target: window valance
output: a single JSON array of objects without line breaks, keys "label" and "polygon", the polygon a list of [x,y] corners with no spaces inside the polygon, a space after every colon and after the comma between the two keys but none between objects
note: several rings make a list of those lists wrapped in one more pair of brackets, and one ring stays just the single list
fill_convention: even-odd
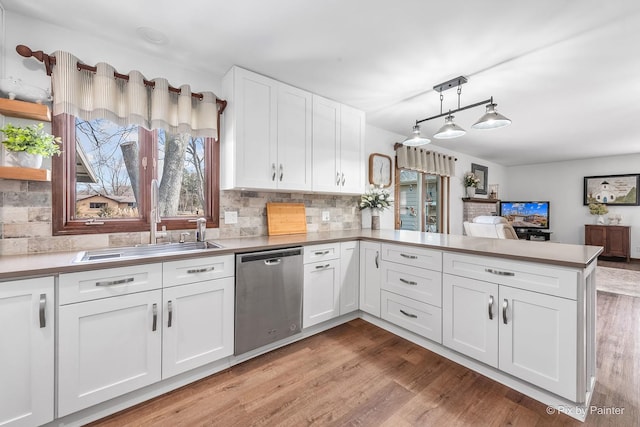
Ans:
[{"label": "window valance", "polygon": [[97,63],[95,72],[77,67],[79,59],[67,52],[57,50],[53,55],[56,60],[52,72],[52,85],[54,96],[52,109],[54,115],[66,113],[89,121],[98,118],[105,118],[121,126],[135,124],[150,129],[162,128],[172,133],[186,133],[196,137],[217,137],[218,110],[215,93],[211,92],[202,92],[202,99],[192,97],[190,85],[182,85],[178,94],[169,90],[169,82],[163,78],[152,79],[154,87],[145,86],[145,77],[138,71],[130,71],[128,80],[115,77],[116,71],[111,65],[104,63]]},{"label": "window valance", "polygon": [[455,158],[450,156],[433,151],[426,150],[415,147],[401,145],[396,149],[397,167],[407,169],[433,175],[446,176],[455,176]]}]

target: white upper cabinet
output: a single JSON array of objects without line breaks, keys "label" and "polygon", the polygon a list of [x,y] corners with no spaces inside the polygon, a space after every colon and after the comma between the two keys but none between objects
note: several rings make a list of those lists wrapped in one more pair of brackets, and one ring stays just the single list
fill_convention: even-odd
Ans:
[{"label": "white upper cabinet", "polygon": [[258,74],[233,66],[223,79],[223,95],[229,103],[222,116],[223,122],[221,148],[221,189],[243,188],[254,189],[359,194],[363,191],[365,182],[364,147],[365,116],[363,112]]},{"label": "white upper cabinet", "polygon": [[223,115],[224,123],[224,130],[221,147],[221,188],[226,189],[236,188],[275,189],[302,191],[311,190],[311,127],[312,95],[307,92],[237,67],[233,67],[223,78],[224,97],[228,100],[228,105]]},{"label": "white upper cabinet", "polygon": [[313,95],[313,191],[338,193],[359,194],[364,190],[364,139],[365,117],[363,112],[322,97]]}]

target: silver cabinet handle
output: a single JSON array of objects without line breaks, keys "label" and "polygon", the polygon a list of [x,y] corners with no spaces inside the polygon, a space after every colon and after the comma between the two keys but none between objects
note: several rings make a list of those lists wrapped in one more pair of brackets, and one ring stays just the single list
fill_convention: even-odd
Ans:
[{"label": "silver cabinet handle", "polygon": [[337,172],[336,177],[336,185],[338,185],[339,187],[340,183],[340,174],[341,173]]},{"label": "silver cabinet handle", "polygon": [[375,262],[376,268],[379,268],[379,251],[376,251]]},{"label": "silver cabinet handle", "polygon": [[152,306],[153,319],[152,324],[152,331],[156,331],[157,329],[157,317],[158,313],[157,309],[157,305],[155,302]]},{"label": "silver cabinet handle", "polygon": [[110,286],[123,284],[132,282],[135,280],[132,276],[128,278],[110,281],[102,281],[96,282],[95,286]]},{"label": "silver cabinet handle", "polygon": [[503,323],[505,324],[509,323],[507,321],[507,319],[508,300],[504,299],[502,312],[503,318]]},{"label": "silver cabinet handle", "polygon": [[322,251],[318,251],[314,252],[314,255],[320,256],[329,254],[330,252],[330,250],[326,250]]},{"label": "silver cabinet handle", "polygon": [[327,264],[323,265],[319,265],[314,268],[316,269],[325,269],[330,267],[332,265],[330,264]]},{"label": "silver cabinet handle", "polygon": [[401,309],[400,308],[400,312],[404,315],[410,318],[417,318],[418,316],[414,314],[408,313]]},{"label": "silver cabinet handle", "polygon": [[167,305],[168,309],[168,321],[167,326],[168,328],[172,327],[172,323],[173,311],[172,302],[173,301],[169,300]]},{"label": "silver cabinet handle", "polygon": [[400,253],[400,257],[401,256],[408,259],[416,259],[419,258],[415,255],[410,255],[402,253]]},{"label": "silver cabinet handle", "polygon": [[496,270],[489,268],[485,268],[485,272],[489,272],[488,273],[497,275],[502,276],[515,276],[515,272],[511,272]]},{"label": "silver cabinet handle", "polygon": [[399,278],[400,282],[404,283],[408,285],[416,286],[418,283],[414,281],[410,281],[403,278]]},{"label": "silver cabinet handle", "polygon": [[45,314],[46,314],[45,310],[46,308],[46,294],[40,294],[39,307],[39,324],[40,328],[45,328],[46,326],[46,318]]},{"label": "silver cabinet handle", "polygon": [[493,308],[494,298],[490,294],[488,306],[488,311],[489,319],[492,320],[493,318]]},{"label": "silver cabinet handle", "polygon": [[280,164],[279,169],[280,174],[279,177],[279,181],[282,181],[283,179],[283,166],[284,165]]},{"label": "silver cabinet handle", "polygon": [[275,181],[276,175],[276,167],[275,163],[272,163],[272,181]]},{"label": "silver cabinet handle", "polygon": [[195,269],[191,269],[187,270],[187,274],[193,274],[207,272],[214,271],[215,269],[214,265],[210,267],[201,268]]},{"label": "silver cabinet handle", "polygon": [[342,176],[341,183],[343,187],[345,184],[345,177],[344,173],[342,173]]}]

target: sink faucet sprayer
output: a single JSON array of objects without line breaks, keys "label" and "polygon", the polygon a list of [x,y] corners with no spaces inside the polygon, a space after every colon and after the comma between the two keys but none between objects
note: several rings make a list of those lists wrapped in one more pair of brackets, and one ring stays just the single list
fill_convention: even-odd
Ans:
[{"label": "sink faucet sprayer", "polygon": [[156,179],[152,179],[151,184],[151,207],[149,216],[150,226],[150,244],[157,244],[157,238],[167,237],[166,226],[162,226],[162,231],[157,231],[157,224],[161,222],[161,217],[159,209],[158,192],[159,191],[158,182]]},{"label": "sink faucet sprayer", "polygon": [[198,219],[189,220],[189,222],[196,222],[196,241],[200,242],[204,242],[205,240],[206,226],[206,219],[204,218],[196,218]]}]

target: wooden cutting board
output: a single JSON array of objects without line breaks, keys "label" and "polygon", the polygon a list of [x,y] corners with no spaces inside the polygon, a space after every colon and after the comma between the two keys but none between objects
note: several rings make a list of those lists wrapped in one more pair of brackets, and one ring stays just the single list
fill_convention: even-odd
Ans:
[{"label": "wooden cutting board", "polygon": [[267,211],[268,235],[300,234],[307,232],[305,206],[303,203],[266,203]]}]

